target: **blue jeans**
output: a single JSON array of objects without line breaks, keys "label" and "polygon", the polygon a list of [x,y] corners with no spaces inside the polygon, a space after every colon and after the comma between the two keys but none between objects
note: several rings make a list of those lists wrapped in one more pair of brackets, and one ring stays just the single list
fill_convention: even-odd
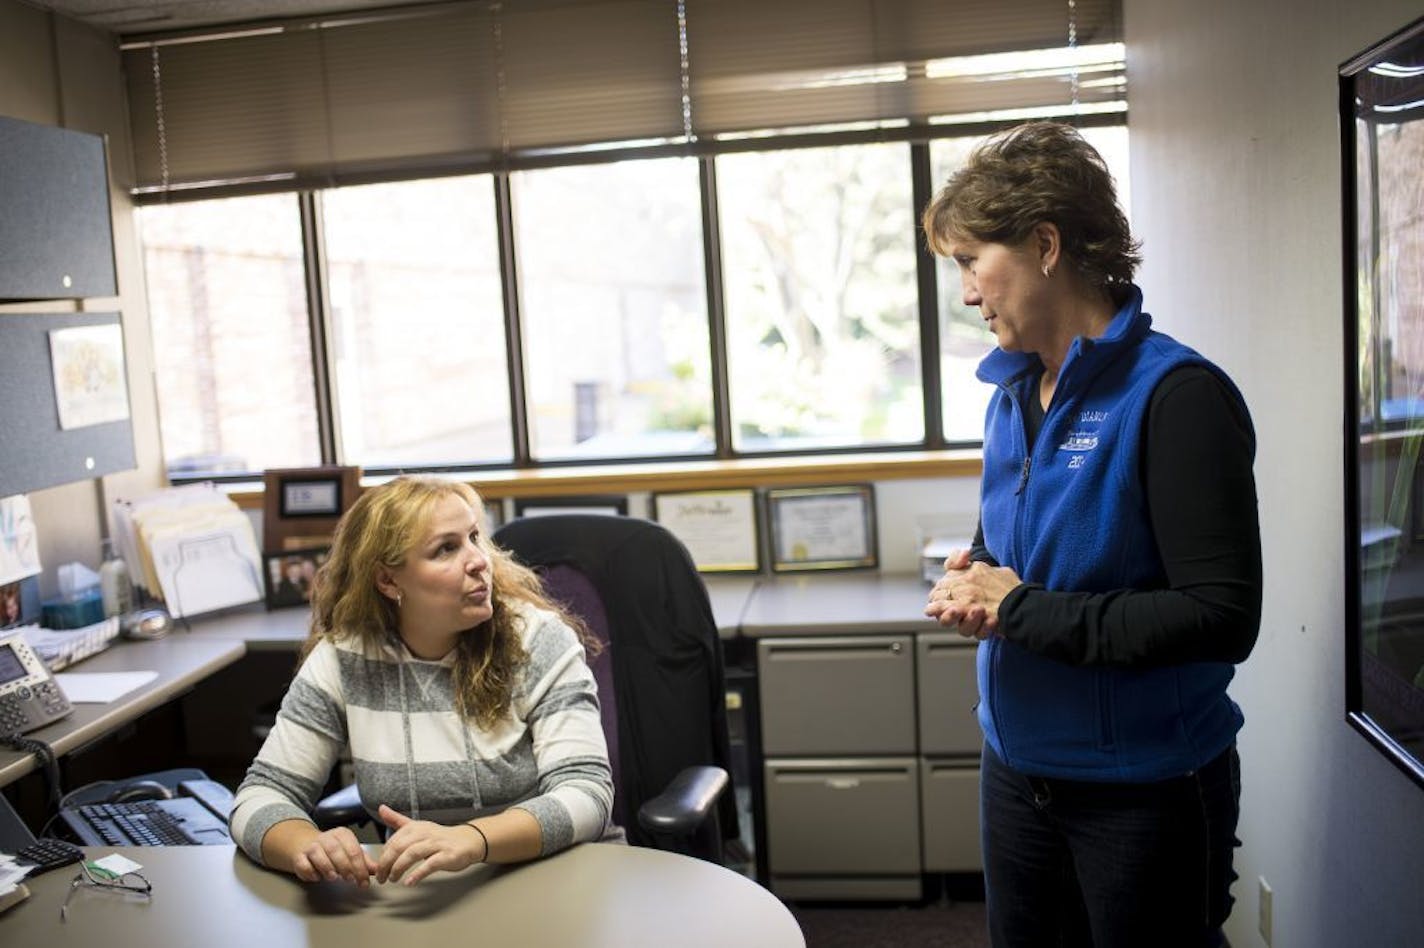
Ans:
[{"label": "blue jeans", "polygon": [[990,938],[993,948],[1206,948],[1223,944],[1221,927],[1231,911],[1232,863],[1240,795],[1239,759],[1234,745],[1204,766],[1182,777],[1151,783],[1101,783],[1025,776],[1009,767],[985,744],[981,773],[981,823]]}]

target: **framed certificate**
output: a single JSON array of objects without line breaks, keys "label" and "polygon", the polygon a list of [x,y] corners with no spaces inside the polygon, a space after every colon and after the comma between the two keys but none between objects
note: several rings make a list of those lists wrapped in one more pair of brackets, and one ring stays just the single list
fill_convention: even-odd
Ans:
[{"label": "framed certificate", "polygon": [[771,536],[772,570],[778,572],[832,569],[872,568],[878,565],[873,488],[869,484],[827,487],[769,489],[766,494]]},{"label": "framed certificate", "polygon": [[686,546],[700,572],[717,573],[760,572],[761,563],[756,496],[752,489],[656,493],[652,495],[652,519],[664,526]]},{"label": "framed certificate", "polygon": [[627,497],[623,495],[599,495],[597,496],[571,496],[540,498],[516,498],[514,504],[516,517],[525,517],[573,513],[615,515],[627,515]]}]

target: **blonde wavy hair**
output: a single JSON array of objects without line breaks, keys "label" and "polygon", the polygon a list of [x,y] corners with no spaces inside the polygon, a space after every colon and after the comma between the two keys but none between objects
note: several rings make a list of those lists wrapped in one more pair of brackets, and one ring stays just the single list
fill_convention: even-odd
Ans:
[{"label": "blonde wavy hair", "polygon": [[378,590],[376,583],[378,568],[398,569],[423,536],[435,505],[448,496],[457,496],[479,514],[481,546],[489,561],[492,575],[492,618],[460,635],[457,641],[453,673],[457,710],[462,717],[488,729],[508,716],[515,688],[529,657],[520,642],[519,602],[554,612],[573,628],[591,654],[593,642],[584,624],[547,596],[537,575],[495,544],[484,532],[483,504],[477,492],[465,483],[429,477],[401,477],[364,491],[337,524],[328,558],[318,571],[313,585],[311,626],[302,659],[323,639],[334,641],[354,640],[376,649],[398,635],[399,621],[396,605]]}]

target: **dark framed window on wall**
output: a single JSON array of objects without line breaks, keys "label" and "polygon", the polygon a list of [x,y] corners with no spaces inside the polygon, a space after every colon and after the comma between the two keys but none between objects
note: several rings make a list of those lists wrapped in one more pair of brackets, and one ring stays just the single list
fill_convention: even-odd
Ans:
[{"label": "dark framed window on wall", "polygon": [[877,0],[829,4],[819,0],[561,0],[518,4],[423,4],[350,17],[265,21],[260,28],[126,35],[121,45],[157,374],[161,432],[170,479],[245,481],[264,468],[353,464],[375,477],[414,471],[445,472],[975,448],[988,392],[973,371],[993,343],[950,270],[931,259],[916,223],[933,190],[983,136],[1033,118],[1055,118],[1086,130],[1125,188],[1127,107],[1121,0]]},{"label": "dark framed window on wall", "polygon": [[1345,513],[1347,718],[1354,727],[1419,784],[1424,787],[1424,521],[1421,456],[1424,445],[1424,181],[1419,170],[1424,164],[1424,22],[1422,18],[1345,63],[1339,70],[1344,221]]}]

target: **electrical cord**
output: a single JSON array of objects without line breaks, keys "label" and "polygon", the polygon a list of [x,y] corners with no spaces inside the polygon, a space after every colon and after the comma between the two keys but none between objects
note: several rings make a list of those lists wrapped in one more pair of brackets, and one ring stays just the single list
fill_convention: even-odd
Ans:
[{"label": "electrical cord", "polygon": [[0,736],[0,742],[14,750],[31,753],[36,759],[44,779],[48,801],[51,809],[58,811],[61,805],[61,790],[59,769],[56,756],[51,746],[43,741],[23,736],[17,733]]}]

